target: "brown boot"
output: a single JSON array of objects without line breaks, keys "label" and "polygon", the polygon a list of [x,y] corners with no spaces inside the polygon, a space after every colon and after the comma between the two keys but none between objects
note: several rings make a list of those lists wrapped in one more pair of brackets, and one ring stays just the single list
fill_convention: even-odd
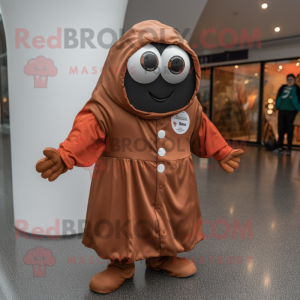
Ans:
[{"label": "brown boot", "polygon": [[191,276],[195,274],[197,270],[193,262],[190,260],[186,258],[177,257],[173,256],[164,256],[160,257],[148,258],[146,260],[146,267],[152,270],[160,270],[167,274],[171,276],[180,278],[187,277]]},{"label": "brown boot", "polygon": [[134,262],[129,264],[128,261],[121,261],[115,260],[108,265],[106,270],[96,274],[92,278],[89,286],[92,291],[99,293],[108,293],[112,292],[120,287],[125,280],[133,278],[135,270],[135,266]]}]

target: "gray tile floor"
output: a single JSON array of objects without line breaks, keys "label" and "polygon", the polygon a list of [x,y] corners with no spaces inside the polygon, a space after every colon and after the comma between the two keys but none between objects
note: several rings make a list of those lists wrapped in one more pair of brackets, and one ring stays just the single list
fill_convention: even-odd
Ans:
[{"label": "gray tile floor", "polygon": [[[300,152],[294,151],[291,157],[282,156],[278,157],[260,147],[248,146],[242,162],[242,167],[231,176],[216,168],[213,160],[194,159],[202,216],[210,223],[204,225],[204,233],[210,237],[199,243],[193,251],[181,255],[194,260],[198,271],[195,276],[185,279],[176,279],[154,271],[146,270],[144,261],[136,261],[136,272],[134,278],[125,282],[117,291],[107,295],[99,295],[89,290],[88,286],[92,276],[106,268],[107,262],[102,261],[90,264],[89,256],[95,256],[94,251],[81,245],[81,236],[68,237],[57,240],[15,238],[13,223],[13,212],[10,152],[10,136],[6,129],[0,132],[0,223],[1,227],[0,258],[0,299],[130,299],[260,299],[300,299],[300,243],[299,239],[300,225]],[[35,249],[38,245],[51,250],[56,259],[55,265],[47,267],[45,277],[34,277],[32,266],[24,263],[23,258],[29,249]],[[233,239],[233,233],[237,228],[237,220],[243,229],[247,223],[248,229],[243,239],[238,232],[237,237]],[[227,224],[227,232],[224,225],[219,225],[214,229],[217,221]],[[75,263],[68,263],[68,257],[75,257]],[[212,169],[207,168],[207,164],[213,163]],[[220,238],[227,233],[231,233],[226,238]]]}]

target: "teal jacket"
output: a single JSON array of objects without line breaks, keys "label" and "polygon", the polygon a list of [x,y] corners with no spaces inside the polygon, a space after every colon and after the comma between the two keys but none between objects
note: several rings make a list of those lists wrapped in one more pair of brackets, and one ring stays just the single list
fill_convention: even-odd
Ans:
[{"label": "teal jacket", "polygon": [[[299,86],[295,84],[293,87],[291,94],[292,98],[292,101],[293,105],[297,111],[300,111],[300,90]],[[282,93],[284,89],[287,85],[282,85],[277,94],[276,101],[275,109],[276,108],[277,110],[280,106],[282,98]]]}]

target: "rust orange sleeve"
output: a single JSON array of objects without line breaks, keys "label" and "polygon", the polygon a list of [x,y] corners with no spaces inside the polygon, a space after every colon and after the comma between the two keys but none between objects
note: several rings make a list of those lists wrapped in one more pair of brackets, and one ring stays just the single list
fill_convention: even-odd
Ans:
[{"label": "rust orange sleeve", "polygon": [[232,150],[232,149],[227,143],[220,133],[214,125],[202,111],[202,119],[199,131],[200,147],[199,151],[200,153],[200,157],[204,158],[208,158],[212,156],[218,161],[222,159],[228,155]]},{"label": "rust orange sleeve", "polygon": [[59,145],[59,147],[57,150],[68,168],[71,169],[75,166],[80,167],[86,167],[90,166],[94,164],[105,149],[105,133],[101,130],[100,126],[93,113],[85,106],[77,115],[74,121],[72,129],[67,139]]}]

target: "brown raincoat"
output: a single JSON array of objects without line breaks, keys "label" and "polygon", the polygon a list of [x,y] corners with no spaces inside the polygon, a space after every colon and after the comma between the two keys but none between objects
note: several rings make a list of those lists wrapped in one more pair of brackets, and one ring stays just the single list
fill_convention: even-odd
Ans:
[{"label": "brown raincoat", "polygon": [[[133,261],[151,257],[166,256],[174,256],[178,253],[191,250],[203,238],[200,209],[192,157],[192,153],[200,157],[213,157],[218,160],[223,159],[232,150],[203,112],[196,95],[200,82],[200,68],[198,57],[188,44],[176,30],[157,21],[151,20],[136,24],[115,43],[110,50],[101,75],[91,98],[85,106],[95,117],[101,129],[106,147],[101,156],[94,158],[96,162],[91,185],[83,243],[86,246],[94,249],[101,258],[122,259],[129,258]],[[195,68],[196,84],[193,96],[188,104],[182,109],[165,113],[150,113],[137,110],[129,103],[124,85],[124,78],[128,59],[135,51],[152,42],[175,44],[191,54]],[[186,122],[188,129],[180,132],[173,129],[177,122]],[[67,165],[67,158],[62,149],[58,149]]]}]

